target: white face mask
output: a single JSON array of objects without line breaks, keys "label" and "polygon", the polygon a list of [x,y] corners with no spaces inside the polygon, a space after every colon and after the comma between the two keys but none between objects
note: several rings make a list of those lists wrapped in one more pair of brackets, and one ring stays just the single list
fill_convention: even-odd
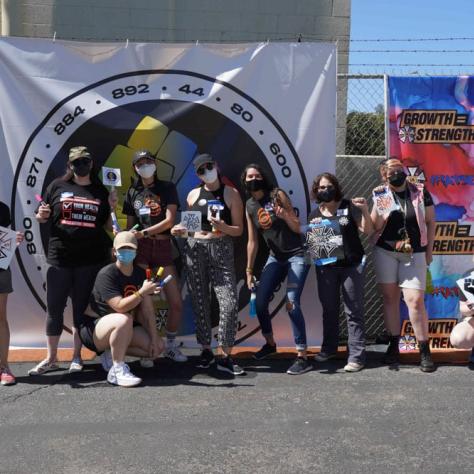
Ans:
[{"label": "white face mask", "polygon": [[141,166],[137,169],[137,173],[143,178],[149,178],[153,176],[156,170],[156,165],[154,164],[146,164]]},{"label": "white face mask", "polygon": [[203,176],[202,174],[200,177],[204,183],[209,184],[213,183],[214,182],[218,179],[218,175],[216,167],[211,170],[206,170]]}]

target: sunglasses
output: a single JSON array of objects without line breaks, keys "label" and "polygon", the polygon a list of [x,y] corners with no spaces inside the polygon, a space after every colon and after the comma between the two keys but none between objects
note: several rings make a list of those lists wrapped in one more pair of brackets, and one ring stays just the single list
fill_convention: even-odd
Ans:
[{"label": "sunglasses", "polygon": [[86,165],[90,164],[92,160],[90,158],[84,157],[83,158],[79,158],[73,161],[72,164],[73,165],[77,165],[81,166],[82,165]]},{"label": "sunglasses", "polygon": [[197,169],[196,173],[199,175],[201,175],[205,174],[206,169],[207,170],[211,171],[210,170],[214,169],[214,164],[212,163],[207,163]]}]

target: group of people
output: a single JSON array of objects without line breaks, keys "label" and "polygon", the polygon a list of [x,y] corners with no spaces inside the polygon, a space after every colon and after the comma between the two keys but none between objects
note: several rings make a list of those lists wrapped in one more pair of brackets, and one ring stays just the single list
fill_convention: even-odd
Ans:
[{"label": "group of people", "polygon": [[[82,371],[81,349],[83,345],[98,354],[110,384],[133,387],[141,382],[125,362],[126,355],[139,357],[143,367],[152,367],[160,353],[179,363],[187,360],[175,340],[182,316],[182,301],[171,236],[184,238],[183,263],[195,318],[197,342],[203,347],[197,366],[205,370],[215,363],[218,370],[237,375],[245,373],[231,358],[238,324],[238,302],[232,238],[243,235],[245,214],[248,232],[246,276],[248,288],[256,293],[256,312],[265,343],[253,356],[259,360],[278,352],[268,306],[275,290],[286,277],[286,308],[292,325],[297,355],[287,372],[294,375],[305,373],[313,367],[307,356],[307,334],[300,298],[310,266],[301,225],[287,193],[272,184],[259,164],[248,164],[243,171],[240,184],[247,197],[245,205],[237,188],[224,182],[215,159],[209,154],[198,155],[192,163],[200,184],[188,193],[186,209],[201,213],[201,229],[191,234],[182,223],[175,224],[179,202],[174,184],[158,179],[154,155],[145,150],[135,153],[131,164],[136,178],[127,192],[122,211],[127,217],[127,231],[118,231],[110,217],[118,203],[117,192],[107,190],[98,179],[91,154],[85,146],[70,149],[66,174],[49,185],[36,213],[37,222],[49,226],[48,267],[46,278],[47,308],[47,357],[28,372],[37,376],[58,369],[57,352],[67,299],[72,300],[74,351],[69,372]],[[322,173],[314,179],[311,191],[315,206],[307,221],[316,226],[326,219],[337,219],[341,228],[343,257],[316,267],[318,293],[323,311],[323,344],[315,359],[320,363],[336,357],[339,341],[339,309],[341,292],[348,325],[348,359],[344,371],[358,372],[365,366],[364,287],[364,251],[360,238],[360,231],[373,238],[376,276],[383,298],[385,326],[391,338],[383,361],[391,365],[399,361],[400,316],[399,307],[402,292],[419,346],[421,371],[435,371],[428,342],[428,320],[424,304],[426,269],[431,261],[434,236],[434,210],[432,198],[422,185],[409,182],[401,161],[390,159],[383,162],[380,169],[383,186],[392,192],[397,205],[388,215],[380,215],[375,208],[370,212],[365,198],[345,199],[337,178],[332,173]],[[9,338],[6,310],[7,294],[12,291],[10,272],[0,270],[0,362],[1,384],[8,385],[16,381],[7,364]],[[464,302],[460,308],[467,317],[462,328],[454,331],[456,344],[463,347],[474,344],[473,307]],[[153,296],[164,291],[169,306],[165,342],[157,335]],[[218,302],[219,318],[217,334],[218,354],[212,352],[211,292]],[[254,270],[260,239],[268,246],[269,256],[261,272]],[[8,207],[1,205],[0,225],[10,225]],[[114,230],[113,245],[107,231]]]}]

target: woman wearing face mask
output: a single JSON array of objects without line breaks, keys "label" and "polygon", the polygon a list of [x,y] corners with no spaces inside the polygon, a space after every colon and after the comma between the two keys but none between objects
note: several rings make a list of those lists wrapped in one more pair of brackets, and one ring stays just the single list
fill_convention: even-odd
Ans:
[{"label": "woman wearing face mask", "polygon": [[250,290],[253,286],[253,268],[258,249],[258,234],[261,234],[270,250],[270,254],[260,277],[260,281],[256,291],[256,300],[257,314],[263,335],[266,341],[263,347],[253,355],[255,359],[260,360],[276,352],[276,343],[273,337],[272,326],[268,308],[269,303],[277,286],[288,276],[286,296],[286,306],[292,325],[298,357],[286,372],[293,375],[301,374],[313,369],[307,358],[307,344],[305,322],[300,306],[300,298],[309,268],[305,262],[303,243],[300,233],[300,222],[294,211],[288,196],[281,190],[270,185],[265,177],[262,168],[254,163],[245,168],[241,178],[242,185],[250,196],[246,203],[246,215],[249,235],[247,249],[247,284]]},{"label": "woman wearing face mask", "polygon": [[[383,180],[393,196],[397,208],[386,215],[380,215],[374,205],[371,215],[374,224],[376,244],[374,254],[376,276],[383,299],[385,324],[390,337],[389,345],[383,361],[388,364],[399,363],[400,309],[400,297],[402,292],[419,346],[421,358],[420,369],[426,373],[436,370],[431,357],[428,339],[428,320],[424,303],[427,265],[431,264],[435,229],[435,216],[432,198],[421,183],[413,184],[407,181],[403,165],[398,159],[389,159],[381,164],[380,171]],[[381,191],[380,186],[373,191]]]},{"label": "woman wearing face mask", "polygon": [[47,261],[49,265],[46,278],[47,296],[47,319],[46,324],[47,346],[47,358],[30,370],[29,375],[40,375],[57,368],[57,348],[63,328],[63,315],[68,296],[72,299],[74,347],[73,359],[68,371],[73,372],[82,371],[81,344],[77,331],[88,302],[97,272],[110,260],[111,242],[104,228],[106,224],[111,229],[110,212],[116,206],[117,198],[115,193],[109,193],[93,172],[92,156],[85,146],[70,148],[67,172],[64,176],[53,181],[48,187],[36,214],[36,219],[42,224],[48,222],[50,226]]},{"label": "woman wearing face mask", "polygon": [[113,246],[117,261],[101,269],[96,278],[89,307],[86,309],[79,333],[84,346],[100,355],[102,365],[107,374],[108,382],[115,385],[130,387],[138,385],[142,380],[131,373],[129,367],[124,361],[125,355],[154,359],[158,357],[163,350],[163,344],[156,331],[155,313],[151,296],[158,293],[161,289],[154,281],[146,279],[145,271],[134,263],[137,252],[137,241],[132,232],[124,231],[116,235]]},{"label": "woman wearing face mask", "polygon": [[324,362],[336,356],[339,340],[339,310],[341,289],[343,298],[348,328],[348,362],[344,368],[345,372],[357,372],[364,368],[365,360],[364,282],[362,261],[364,252],[359,235],[359,231],[369,235],[374,231],[368,208],[365,198],[359,197],[350,200],[344,199],[340,185],[336,177],[330,173],[323,173],[314,178],[311,193],[318,206],[308,215],[308,222],[313,223],[319,222],[325,218],[337,218],[341,231],[344,257],[334,262],[316,267],[318,291],[323,310],[323,340],[321,352],[314,357],[317,362]]},{"label": "woman wearing face mask", "polygon": [[[196,319],[196,332],[198,343],[203,346],[198,368],[209,368],[214,361],[214,355],[211,349],[212,332],[211,319],[211,286],[218,300],[219,312],[218,344],[223,356],[217,360],[217,369],[236,375],[245,373],[231,358],[231,352],[234,344],[238,319],[238,306],[232,237],[241,236],[243,229],[243,205],[238,191],[234,188],[223,184],[220,179],[216,163],[210,154],[197,155],[193,162],[194,169],[202,184],[187,195],[188,209],[202,213],[202,230],[187,240],[185,247],[185,260],[187,268],[187,282]],[[179,236],[184,234],[185,229],[179,225],[172,228],[172,233]]]},{"label": "woman wearing face mask", "polygon": [[[123,212],[127,217],[127,226],[130,230],[137,223],[141,225],[141,230],[133,231],[138,241],[138,250],[136,264],[146,269],[150,268],[155,272],[160,267],[164,268],[163,278],[171,274],[174,278],[163,288],[168,304],[168,314],[166,326],[167,346],[164,355],[177,362],[184,362],[188,359],[180,350],[176,343],[176,336],[181,322],[182,310],[182,303],[179,283],[176,270],[173,263],[172,248],[170,229],[174,225],[179,202],[175,185],[167,181],[159,180],[156,174],[155,158],[147,149],[135,153],[132,164],[137,177],[133,185],[129,188],[124,203]],[[142,359],[142,366],[153,366],[153,361]]]}]

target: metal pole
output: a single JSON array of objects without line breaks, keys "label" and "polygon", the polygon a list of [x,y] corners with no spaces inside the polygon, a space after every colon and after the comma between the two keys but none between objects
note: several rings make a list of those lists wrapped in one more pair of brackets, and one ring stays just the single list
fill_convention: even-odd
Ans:
[{"label": "metal pole", "polygon": [[20,36],[20,15],[19,13],[20,9],[18,0],[1,0],[1,36]]}]

